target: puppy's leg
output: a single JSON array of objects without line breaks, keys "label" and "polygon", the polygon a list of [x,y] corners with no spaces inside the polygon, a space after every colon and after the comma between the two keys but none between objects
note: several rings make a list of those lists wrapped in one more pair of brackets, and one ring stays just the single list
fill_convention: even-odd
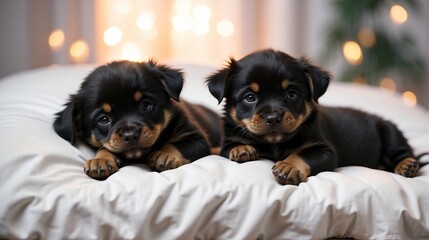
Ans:
[{"label": "puppy's leg", "polygon": [[395,173],[406,177],[412,177],[416,176],[419,169],[419,164],[418,160],[415,159],[410,157],[403,160],[397,164],[394,170]]},{"label": "puppy's leg", "polygon": [[102,148],[96,153],[96,155],[94,158],[85,162],[84,170],[87,175],[95,179],[99,180],[103,180],[105,179],[114,173],[117,172],[121,165],[120,160],[116,156],[106,149]]},{"label": "puppy's leg", "polygon": [[277,181],[278,182],[283,185],[288,184],[293,184],[297,185],[301,182],[305,182],[310,174],[311,173],[311,169],[309,165],[297,154],[292,154],[285,159],[286,160],[276,162],[272,169],[273,169],[273,173]]},{"label": "puppy's leg", "polygon": [[258,155],[254,147],[250,145],[240,145],[235,147],[234,147],[230,150],[229,155],[229,159],[233,161],[241,163],[249,161],[256,160],[258,157]]},{"label": "puppy's leg", "polygon": [[160,149],[150,154],[148,158],[148,163],[151,168],[155,170],[160,172],[166,170],[173,169],[183,165],[189,163],[190,161],[184,158],[182,154],[174,145],[170,144],[166,144]]},{"label": "puppy's leg", "polygon": [[419,162],[415,159],[413,155],[412,150],[402,132],[392,123],[388,121],[380,121],[378,125],[379,132],[382,143],[382,150],[392,164],[391,169],[396,173],[406,177],[412,177],[416,176],[419,169]]},{"label": "puppy's leg", "polygon": [[291,154],[284,160],[276,162],[272,169],[273,174],[278,182],[281,184],[294,184],[296,185],[302,182],[306,181],[308,176],[316,174],[323,171],[332,171],[337,165],[337,160],[335,152],[332,148],[327,145],[322,143],[311,145],[297,153]]}]

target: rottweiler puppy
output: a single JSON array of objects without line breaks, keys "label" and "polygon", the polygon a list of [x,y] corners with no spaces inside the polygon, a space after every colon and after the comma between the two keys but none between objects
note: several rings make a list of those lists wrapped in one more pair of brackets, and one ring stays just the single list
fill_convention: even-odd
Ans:
[{"label": "rottweiler puppy", "polygon": [[179,99],[184,80],[182,72],[151,60],[147,62],[116,61],[98,67],[86,77],[77,93],[70,96],[70,100],[65,105],[65,109],[58,113],[54,123],[54,128],[58,135],[73,144],[79,137],[98,150],[94,158],[85,162],[84,170],[87,175],[95,179],[106,179],[124,165],[146,161],[153,170],[160,171],[176,168],[212,153],[210,149],[220,146],[221,122],[217,114],[200,105],[193,105]]},{"label": "rottweiler puppy", "polygon": [[207,82],[211,94],[220,102],[225,98],[224,115],[224,139],[221,151],[221,155],[239,163],[262,158],[272,159],[275,163],[271,172],[280,184],[299,184],[311,176],[323,171],[331,171],[338,167],[354,165],[376,168],[381,165],[386,169],[407,177],[414,177],[417,173],[419,166],[406,139],[394,124],[379,117],[357,110],[346,108],[325,107],[318,104],[318,100],[327,90],[331,77],[329,73],[310,63],[308,59],[302,58],[296,59],[282,52],[269,49],[252,53],[237,61],[231,58],[227,66],[208,77]]}]

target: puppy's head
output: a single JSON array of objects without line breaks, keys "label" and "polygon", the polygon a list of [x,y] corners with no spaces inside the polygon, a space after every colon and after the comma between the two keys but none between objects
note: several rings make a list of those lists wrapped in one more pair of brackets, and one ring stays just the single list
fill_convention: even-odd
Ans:
[{"label": "puppy's head", "polygon": [[226,101],[225,110],[225,120],[237,126],[264,142],[269,143],[277,143],[285,140],[295,132],[305,121],[312,112],[318,100],[326,92],[330,79],[330,74],[311,64],[304,58],[296,59],[282,52],[269,49],[252,53],[238,61],[231,58],[227,66],[207,78],[207,82],[210,92],[220,103],[224,97]]},{"label": "puppy's head", "polygon": [[95,147],[104,147],[113,153],[123,153],[126,157],[131,159],[141,157],[154,144],[169,121],[172,113],[171,104],[171,99],[178,101],[183,84],[183,77],[181,72],[156,63],[152,61],[140,63],[125,61],[114,62],[98,67],[86,77],[77,94],[72,95],[64,110],[58,113],[54,125],[54,129],[60,136],[74,144],[77,137],[81,137]]}]

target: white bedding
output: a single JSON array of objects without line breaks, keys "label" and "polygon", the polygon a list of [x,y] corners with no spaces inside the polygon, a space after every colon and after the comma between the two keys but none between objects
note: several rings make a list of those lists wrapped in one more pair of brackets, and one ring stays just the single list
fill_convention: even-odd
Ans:
[{"label": "white bedding", "polygon": [[[358,239],[429,239],[429,166],[423,167],[417,177],[410,179],[391,173],[359,167],[344,167],[332,172],[324,172],[310,178],[298,186],[280,186],[271,174],[272,161],[264,160],[238,164],[218,156],[208,156],[177,169],[160,173],[152,172],[143,164],[124,167],[105,181],[98,181],[87,177],[83,171],[84,161],[95,155],[91,149],[82,144],[77,147],[71,145],[57,135],[52,128],[53,114],[61,109],[69,94],[74,93],[83,79],[95,66],[57,66],[18,73],[0,80],[0,238],[83,239],[300,239],[324,239],[330,237],[352,237]],[[345,84],[334,83],[320,101],[327,104],[359,107],[383,116],[398,124],[410,141],[417,154],[429,151],[429,113],[423,109],[406,107],[397,95],[383,92],[375,88]],[[177,63],[173,66],[185,68],[187,80],[182,96],[191,101],[205,104],[219,111],[219,107],[204,86],[204,77],[214,69],[210,66]]]}]

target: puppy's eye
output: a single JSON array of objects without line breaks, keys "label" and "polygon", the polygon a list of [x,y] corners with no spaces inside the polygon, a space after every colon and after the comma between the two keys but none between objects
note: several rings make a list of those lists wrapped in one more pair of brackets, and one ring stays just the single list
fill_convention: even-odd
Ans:
[{"label": "puppy's eye", "polygon": [[109,122],[111,121],[109,117],[105,115],[102,116],[97,119],[97,124],[101,126],[106,126],[111,123]]},{"label": "puppy's eye", "polygon": [[286,94],[286,99],[289,101],[295,101],[297,100],[299,96],[299,92],[298,91],[294,89],[290,89]]},{"label": "puppy's eye", "polygon": [[256,96],[253,94],[251,93],[247,95],[246,96],[244,99],[246,102],[251,103],[255,102],[256,100]]},{"label": "puppy's eye", "polygon": [[148,102],[143,102],[142,105],[142,110],[146,112],[148,112],[152,110],[153,106],[153,104]]}]

